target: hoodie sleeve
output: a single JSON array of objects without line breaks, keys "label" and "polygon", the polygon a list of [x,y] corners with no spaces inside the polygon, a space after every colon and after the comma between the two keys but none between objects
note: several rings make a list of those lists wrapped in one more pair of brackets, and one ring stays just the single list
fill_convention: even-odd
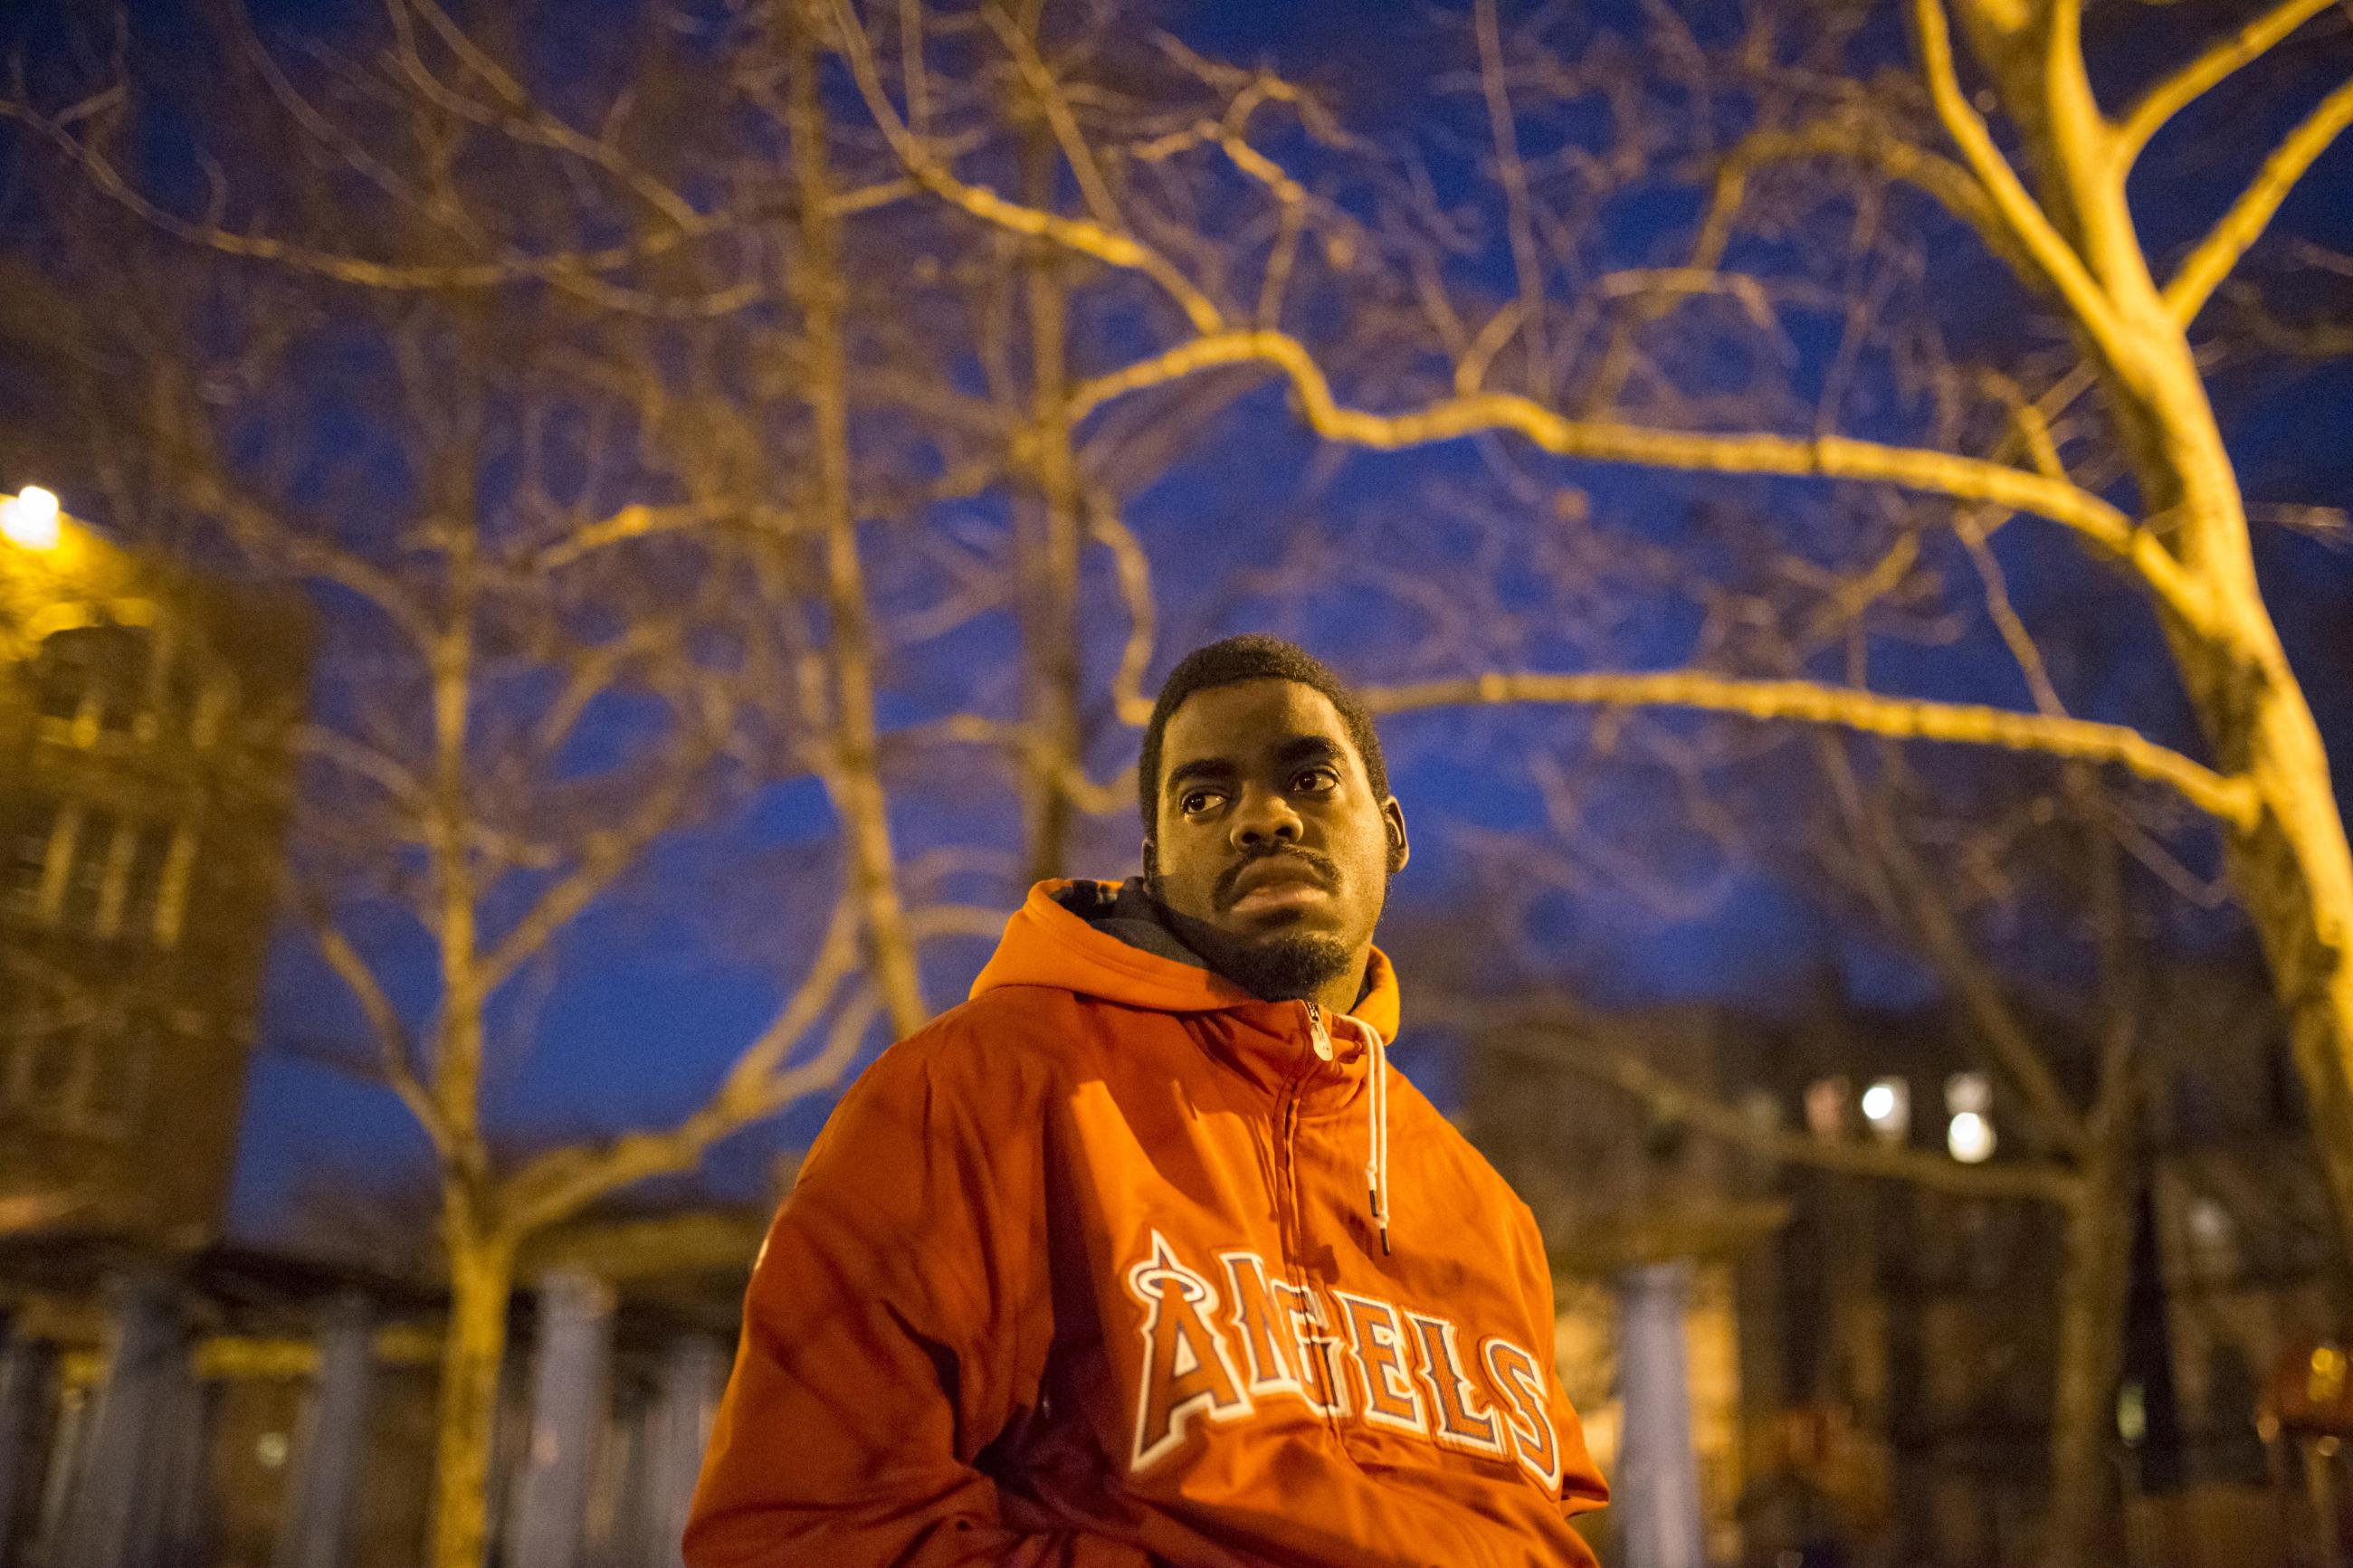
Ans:
[{"label": "hoodie sleeve", "polygon": [[882,1056],[841,1100],[773,1224],[748,1287],[738,1356],[714,1425],[684,1540],[687,1568],[785,1568],[889,1563],[905,1568],[1151,1568],[1143,1551],[1103,1537],[1008,1529],[995,1484],[974,1461],[1029,1404],[1052,1325],[1043,1268],[1043,1194],[1036,1191],[1036,1115],[1023,1115],[1020,1087],[970,1070],[976,1050],[955,1051],[955,1026],[940,1023]]}]

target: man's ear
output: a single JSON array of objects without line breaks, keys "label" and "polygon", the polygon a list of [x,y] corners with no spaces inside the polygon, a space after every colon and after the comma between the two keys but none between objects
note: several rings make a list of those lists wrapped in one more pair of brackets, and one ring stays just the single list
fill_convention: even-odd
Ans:
[{"label": "man's ear", "polygon": [[1393,795],[1383,801],[1382,810],[1388,845],[1388,869],[1392,876],[1404,868],[1409,858],[1409,845],[1401,806]]}]

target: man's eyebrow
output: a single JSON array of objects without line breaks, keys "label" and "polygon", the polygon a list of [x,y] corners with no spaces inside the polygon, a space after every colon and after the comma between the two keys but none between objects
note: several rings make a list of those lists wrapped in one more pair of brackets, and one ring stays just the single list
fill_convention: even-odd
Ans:
[{"label": "man's eyebrow", "polygon": [[1345,758],[1345,751],[1338,742],[1327,737],[1317,735],[1303,735],[1285,743],[1277,752],[1277,761],[1287,766],[1308,761],[1328,761]]},{"label": "man's eyebrow", "polygon": [[[1275,760],[1278,766],[1292,767],[1308,762],[1337,762],[1347,755],[1344,747],[1329,737],[1305,734],[1285,742],[1276,750]],[[1183,785],[1198,779],[1220,782],[1231,779],[1237,772],[1236,764],[1228,758],[1212,756],[1189,760],[1172,768],[1166,774],[1163,793],[1174,794]]]},{"label": "man's eyebrow", "polygon": [[1221,780],[1230,778],[1235,771],[1233,763],[1219,756],[1189,760],[1176,766],[1166,776],[1163,793],[1173,793],[1181,785],[1197,778]]}]

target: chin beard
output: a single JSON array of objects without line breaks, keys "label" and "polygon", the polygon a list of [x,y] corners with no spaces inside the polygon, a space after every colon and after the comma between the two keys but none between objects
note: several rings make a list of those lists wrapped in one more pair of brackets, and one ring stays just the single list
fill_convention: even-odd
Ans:
[{"label": "chin beard", "polygon": [[1264,1001],[1311,1000],[1348,970],[1351,952],[1336,937],[1313,933],[1274,934],[1257,942],[1239,942],[1202,921],[1176,913],[1162,897],[1156,868],[1147,868],[1145,886],[1177,938],[1202,958],[1212,970]]},{"label": "chin beard", "polygon": [[1229,979],[1264,1001],[1311,1000],[1348,970],[1350,952],[1336,938],[1316,934],[1279,935],[1256,943],[1238,944],[1214,954],[1213,966]]}]

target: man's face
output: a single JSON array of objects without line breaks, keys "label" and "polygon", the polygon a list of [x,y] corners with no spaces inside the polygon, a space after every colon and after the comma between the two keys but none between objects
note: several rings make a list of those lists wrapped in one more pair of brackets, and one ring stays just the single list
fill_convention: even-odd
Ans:
[{"label": "man's face", "polygon": [[1358,975],[1385,901],[1387,877],[1405,863],[1404,823],[1395,797],[1377,797],[1341,716],[1324,694],[1296,682],[1268,678],[1201,690],[1185,700],[1165,726],[1150,886],[1183,940],[1220,973],[1266,999],[1318,997],[1344,976]]}]

